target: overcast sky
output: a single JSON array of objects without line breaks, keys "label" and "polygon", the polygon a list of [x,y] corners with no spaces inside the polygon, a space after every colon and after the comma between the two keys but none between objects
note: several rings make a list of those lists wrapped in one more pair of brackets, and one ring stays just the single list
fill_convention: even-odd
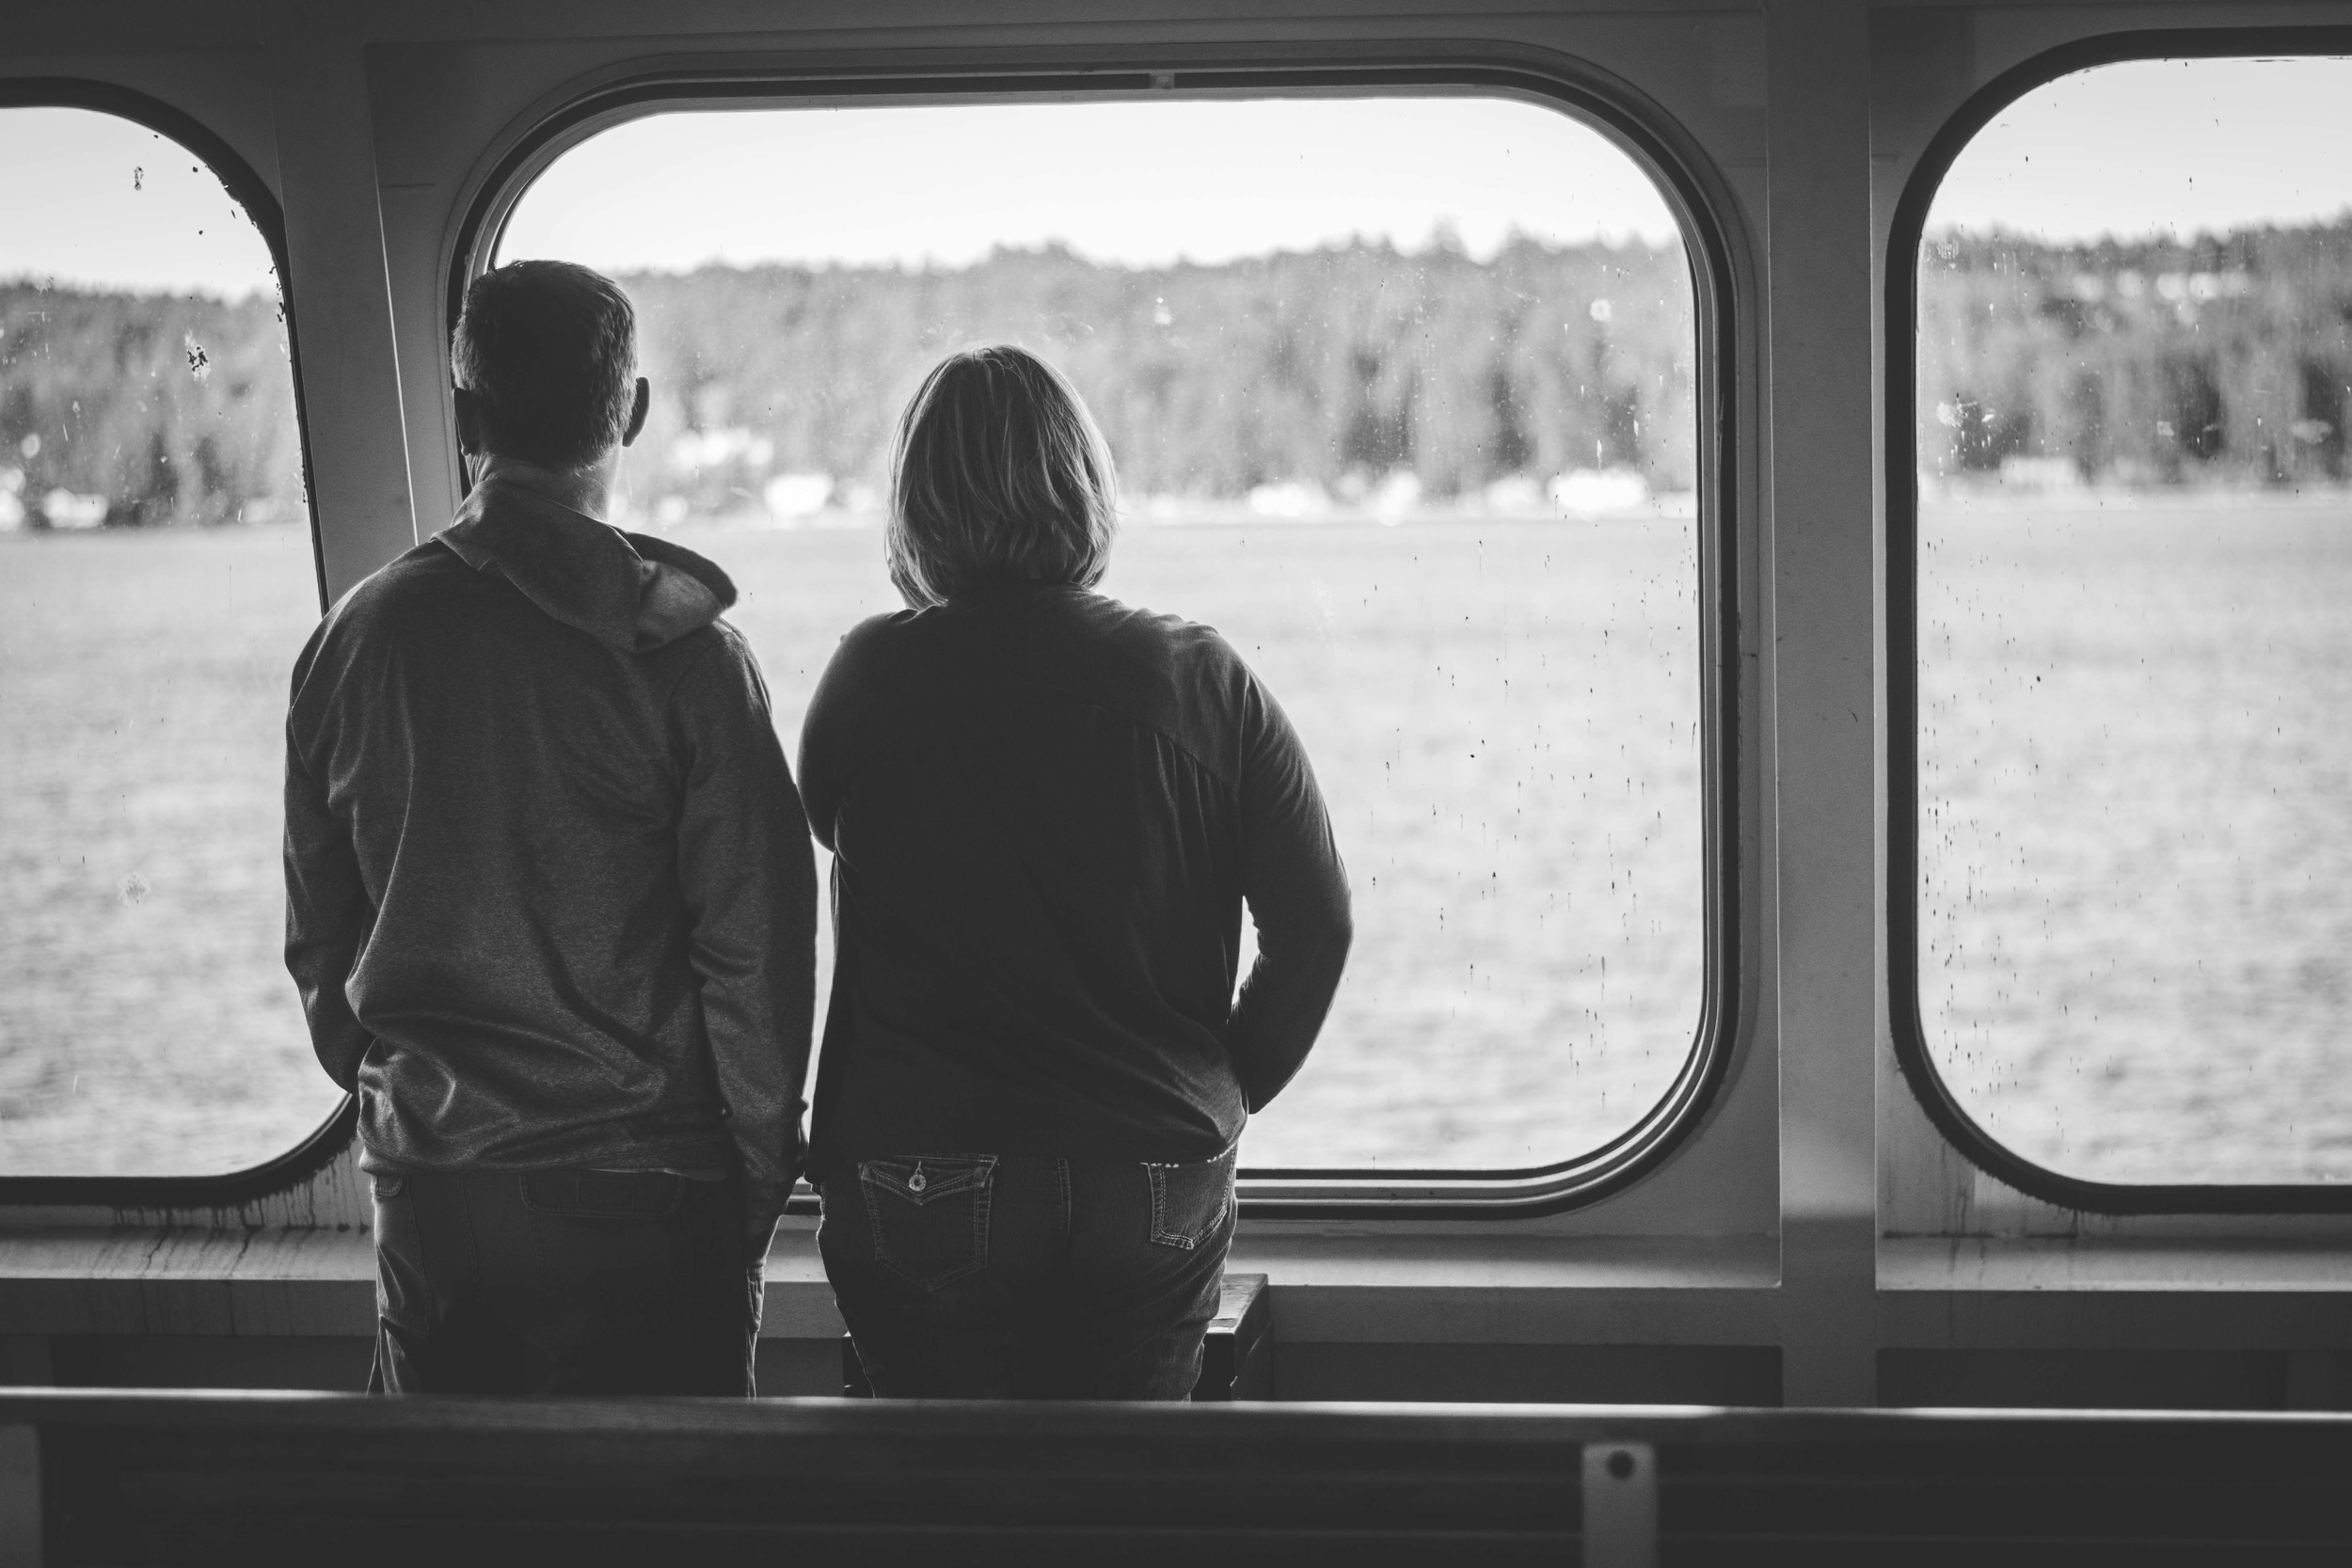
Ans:
[{"label": "overcast sky", "polygon": [[[1514,228],[1553,242],[1671,236],[1668,210],[1636,165],[1598,134],[1552,110],[1504,99],[1421,98],[877,108],[670,113],[607,131],[562,157],[520,200],[501,254],[566,257],[613,270],[688,268],[705,261],[971,262],[994,246],[1061,242],[1103,261],[1144,265],[1309,247],[1366,234],[1417,249],[1446,223],[1473,255],[1488,255]],[[1930,227],[2001,227],[2058,239],[2331,218],[2352,206],[2352,60],[2151,62],[2102,68],[2048,84],[2005,112],[1962,154],[1939,194]],[[0,108],[0,277],[40,276],[87,285],[241,293],[270,285],[266,249],[215,179],[174,143],[112,117],[76,110]]]},{"label": "overcast sky", "polygon": [[501,257],[558,256],[613,270],[684,269],[707,261],[968,264],[998,245],[1030,246],[1057,240],[1098,261],[1133,264],[1217,261],[1376,235],[1419,249],[1445,221],[1473,255],[1490,255],[1514,227],[1549,240],[1674,236],[1675,224],[1652,182],[1624,152],[1582,123],[1543,107],[1500,99],[1426,98],[861,108],[670,114],[613,128],[564,155],[522,198],[501,245]]},{"label": "overcast sky", "polygon": [[2352,59],[2138,61],[2069,75],[2023,97],[1977,136],[1957,159],[1931,209],[1930,228],[2001,228],[2057,240],[2219,230],[2254,224],[2331,218],[2352,208]]},{"label": "overcast sky", "polygon": [[268,252],[257,230],[212,173],[178,144],[118,117],[77,109],[0,108],[0,277],[42,277],[68,282],[147,291],[193,289],[233,296],[275,286]]}]

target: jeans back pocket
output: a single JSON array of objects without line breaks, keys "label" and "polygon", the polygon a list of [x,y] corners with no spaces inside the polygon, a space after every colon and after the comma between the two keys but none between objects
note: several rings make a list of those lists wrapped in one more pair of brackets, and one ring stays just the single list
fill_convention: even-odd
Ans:
[{"label": "jeans back pocket", "polygon": [[1232,1206],[1236,1155],[1232,1150],[1215,1160],[1200,1163],[1143,1165],[1150,1184],[1152,1213],[1150,1242],[1158,1245],[1191,1251],[1211,1238],[1226,1219]]},{"label": "jeans back pocket", "polygon": [[859,1181],[872,1232],[876,1261],[920,1289],[932,1291],[987,1267],[989,1212],[996,1157],[984,1155],[928,1156],[867,1160],[858,1164]]}]

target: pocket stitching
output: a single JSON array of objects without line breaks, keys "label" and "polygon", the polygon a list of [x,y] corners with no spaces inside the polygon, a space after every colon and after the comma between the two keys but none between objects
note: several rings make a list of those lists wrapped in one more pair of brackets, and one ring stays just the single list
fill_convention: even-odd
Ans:
[{"label": "pocket stitching", "polygon": [[1152,1196],[1152,1242],[1155,1244],[1187,1250],[1195,1249],[1197,1243],[1195,1239],[1170,1232],[1167,1227],[1166,1212],[1167,1201],[1166,1166],[1149,1164],[1146,1167]]},{"label": "pocket stitching", "polygon": [[1202,1223],[1199,1231],[1189,1236],[1168,1228],[1167,1203],[1167,1172],[1182,1166],[1148,1162],[1144,1166],[1149,1181],[1152,1202],[1152,1233],[1150,1240],[1154,1244],[1184,1250],[1195,1250],[1216,1230],[1229,1215],[1233,1204],[1231,1158],[1230,1154],[1204,1164],[1226,1164],[1226,1177],[1222,1197],[1215,1212]]},{"label": "pocket stitching", "polygon": [[918,1208],[942,1197],[949,1196],[987,1184],[993,1178],[994,1156],[933,1156],[926,1158],[971,1163],[968,1167],[942,1179],[931,1179],[927,1175],[927,1185],[920,1193],[914,1191],[882,1161],[861,1162],[858,1167],[862,1184],[880,1186]]},{"label": "pocket stitching", "polygon": [[[934,1186],[918,1195],[908,1191],[874,1160],[858,1164],[859,1185],[867,1212],[876,1261],[900,1278],[925,1291],[932,1291],[986,1269],[988,1228],[995,1158],[992,1156],[955,1156],[975,1162],[973,1169],[949,1180],[945,1194]],[[887,1191],[914,1208],[923,1208],[933,1196],[972,1194],[973,1259],[936,1275],[921,1275],[892,1256],[880,1193]]]}]

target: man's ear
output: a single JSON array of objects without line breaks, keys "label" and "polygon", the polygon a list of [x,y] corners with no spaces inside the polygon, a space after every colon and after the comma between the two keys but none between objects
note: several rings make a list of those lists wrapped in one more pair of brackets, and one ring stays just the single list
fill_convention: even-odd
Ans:
[{"label": "man's ear", "polygon": [[482,452],[481,427],[481,405],[474,393],[461,387],[453,387],[456,429],[461,451],[469,456]]},{"label": "man's ear", "polygon": [[650,389],[647,378],[641,376],[636,379],[634,400],[629,420],[621,442],[624,447],[630,445],[642,432],[648,417]]}]

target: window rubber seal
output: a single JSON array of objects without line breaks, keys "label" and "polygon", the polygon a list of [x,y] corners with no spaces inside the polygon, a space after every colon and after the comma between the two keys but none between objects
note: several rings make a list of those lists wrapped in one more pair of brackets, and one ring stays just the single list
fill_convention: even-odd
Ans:
[{"label": "window rubber seal", "polygon": [[[296,310],[281,206],[275,193],[233,148],[195,117],[145,93],[112,83],[79,77],[0,77],[0,108],[69,108],[111,115],[156,132],[196,156],[215,176],[255,226],[269,250],[279,291],[293,387],[298,450],[320,613],[328,609],[307,407],[303,392]],[[333,1113],[286,1152],[246,1169],[213,1175],[0,1175],[0,1209],[25,1206],[106,1206],[121,1210],[176,1210],[237,1207],[289,1191],[328,1167],[351,1142],[358,1121],[357,1101],[347,1094]]]},{"label": "window rubber seal", "polygon": [[[1610,1142],[1565,1161],[1511,1170],[1244,1168],[1238,1175],[1241,1214],[1250,1220],[1527,1219],[1590,1206],[1630,1187],[1670,1162],[1714,1110],[1735,1050],[1742,983],[1740,748],[1739,391],[1743,297],[1735,269],[1731,202],[1706,159],[1669,116],[1629,86],[1565,55],[1498,59],[1491,49],[1451,53],[1425,48],[1331,64],[1327,52],[1203,62],[1112,61],[992,70],[780,67],[771,70],[658,69],[595,87],[544,115],[490,166],[465,211],[450,258],[443,342],[453,334],[467,285],[495,253],[506,220],[532,181],[562,152],[636,109],[648,113],[714,101],[956,102],[1014,96],[1123,100],[1325,91],[1455,90],[1535,101],[1603,133],[1649,174],[1680,222],[1694,303],[1702,670],[1703,988],[1693,1043],[1672,1085],[1645,1115]],[[803,1185],[787,1212],[814,1215],[818,1202]]]},{"label": "window rubber seal", "polygon": [[2352,1183],[2123,1183],[2068,1176],[2026,1158],[1995,1139],[1961,1103],[1931,1059],[1919,987],[1918,512],[1916,415],[1918,259],[1933,198],[1960,153],[2003,109],[2058,78],[2103,66],[2150,60],[2352,55],[2352,28],[2341,26],[2218,27],[2127,30],[2086,38],[2042,52],[1995,76],[1967,98],[1930,140],[1907,181],[1893,215],[1884,265],[1887,689],[1888,692],[1887,910],[1891,1037],[1898,1069],[1934,1129],[1979,1170],[2029,1197],[2079,1212],[2111,1215],[2352,1212]]}]

